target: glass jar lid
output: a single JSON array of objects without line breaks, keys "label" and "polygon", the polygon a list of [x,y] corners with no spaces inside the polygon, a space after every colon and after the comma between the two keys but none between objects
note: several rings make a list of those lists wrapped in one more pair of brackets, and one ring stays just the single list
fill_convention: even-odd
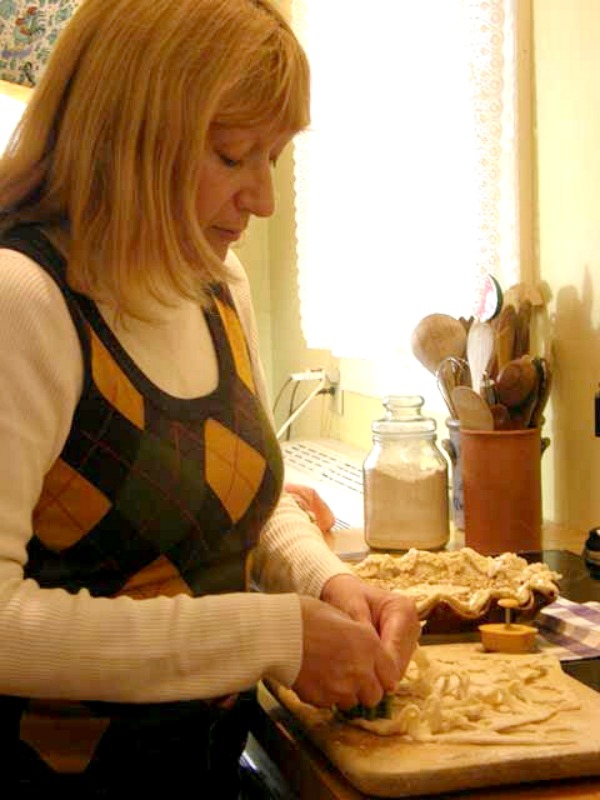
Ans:
[{"label": "glass jar lid", "polygon": [[425,401],[421,395],[390,395],[383,398],[383,403],[385,410],[384,418],[372,422],[372,431],[375,436],[382,437],[401,437],[429,435],[435,434],[437,425],[435,419],[423,416],[422,409]]}]

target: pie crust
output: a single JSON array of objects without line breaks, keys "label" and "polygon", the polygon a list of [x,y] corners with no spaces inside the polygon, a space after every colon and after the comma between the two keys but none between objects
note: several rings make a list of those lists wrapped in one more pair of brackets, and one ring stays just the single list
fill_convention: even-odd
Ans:
[{"label": "pie crust", "polygon": [[497,605],[500,598],[513,598],[518,604],[512,613],[513,620],[532,619],[542,607],[554,601],[559,595],[559,581],[562,576],[541,562],[528,563],[523,557],[509,552],[496,556],[485,556],[468,547],[457,550],[435,552],[412,549],[401,555],[388,553],[371,553],[363,560],[352,565],[355,574],[368,583],[411,596],[415,601],[420,618],[428,623],[424,632],[432,632],[474,628],[483,621],[496,621],[504,618],[504,610]]}]

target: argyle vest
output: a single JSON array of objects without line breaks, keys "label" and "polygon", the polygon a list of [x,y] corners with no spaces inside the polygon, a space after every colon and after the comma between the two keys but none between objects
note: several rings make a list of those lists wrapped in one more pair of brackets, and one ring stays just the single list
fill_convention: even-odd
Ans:
[{"label": "argyle vest", "polygon": [[[142,373],[107,326],[94,303],[66,285],[65,261],[37,227],[23,224],[1,235],[0,246],[24,253],[46,270],[60,288],[79,336],[84,364],[83,388],[63,450],[44,479],[42,492],[33,513],[33,535],[29,543],[25,576],[36,580],[41,587],[61,587],[73,593],[85,588],[94,596],[146,598],[184,593],[193,596],[247,590],[251,552],[280,495],[283,479],[283,464],[275,433],[257,394],[248,347],[229,289],[224,285],[211,286],[211,301],[205,314],[218,359],[219,378],[216,390],[198,399],[178,399],[163,392]],[[21,736],[59,770],[69,762],[70,742],[90,738],[89,753],[80,761],[83,769],[118,704],[52,702],[0,697],[0,739],[21,717]],[[153,707],[141,704],[127,707],[152,719]],[[188,705],[201,715],[207,713],[197,701]]]},{"label": "argyle vest", "polygon": [[0,245],[21,251],[36,261],[54,278],[64,296],[80,338],[84,361],[84,386],[63,451],[44,480],[43,489],[33,515],[34,534],[29,544],[26,576],[34,579],[43,587],[62,587],[73,593],[84,587],[94,596],[129,595],[136,598],[185,593],[193,596],[243,590],[247,587],[246,560],[279,496],[283,474],[280,450],[268,418],[257,394],[247,344],[229,290],[225,285],[213,285],[206,317],[218,358],[219,378],[217,390],[197,399],[177,399],[165,393],[149,381],[123,349],[92,301],[67,287],[64,261],[41,232],[32,226],[20,226],[1,237]]}]

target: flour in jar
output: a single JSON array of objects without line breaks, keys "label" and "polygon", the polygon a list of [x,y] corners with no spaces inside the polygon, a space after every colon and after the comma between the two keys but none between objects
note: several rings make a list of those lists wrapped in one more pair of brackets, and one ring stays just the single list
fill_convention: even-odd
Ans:
[{"label": "flour in jar", "polygon": [[364,487],[365,519],[365,538],[370,547],[382,549],[435,549],[443,547],[449,539],[449,511],[447,470],[442,466],[432,465],[426,468],[417,464],[380,463],[369,470],[365,470]]}]

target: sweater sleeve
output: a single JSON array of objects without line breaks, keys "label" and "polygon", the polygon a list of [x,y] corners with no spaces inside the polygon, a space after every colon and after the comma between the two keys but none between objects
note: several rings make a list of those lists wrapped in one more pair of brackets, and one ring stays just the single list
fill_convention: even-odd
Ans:
[{"label": "sweater sleeve", "polygon": [[[273,514],[263,530],[260,545],[255,553],[254,568],[256,580],[265,591],[274,592],[296,591],[300,593],[319,597],[325,582],[336,574],[351,573],[351,569],[336,556],[325,542],[318,527],[310,522],[307,516],[290,496],[284,492]],[[227,263],[236,273],[236,279],[230,287],[246,335],[258,390],[267,413],[271,415],[267,392],[259,353],[258,336],[247,277],[238,259],[230,252]]]},{"label": "sweater sleeve", "polygon": [[247,688],[263,677],[272,677],[290,686],[301,666],[302,630],[299,597],[291,591],[297,575],[290,573],[289,587],[276,594],[248,593],[192,598],[184,595],[146,599],[92,597],[85,589],[73,595],[62,589],[41,588],[34,580],[24,578],[28,543],[32,535],[32,512],[39,498],[44,476],[63,448],[81,390],[83,370],[80,343],[59,289],[40,267],[20,254],[0,249],[0,547],[0,693],[34,697],[103,700],[121,702],[158,702],[217,696]]}]

